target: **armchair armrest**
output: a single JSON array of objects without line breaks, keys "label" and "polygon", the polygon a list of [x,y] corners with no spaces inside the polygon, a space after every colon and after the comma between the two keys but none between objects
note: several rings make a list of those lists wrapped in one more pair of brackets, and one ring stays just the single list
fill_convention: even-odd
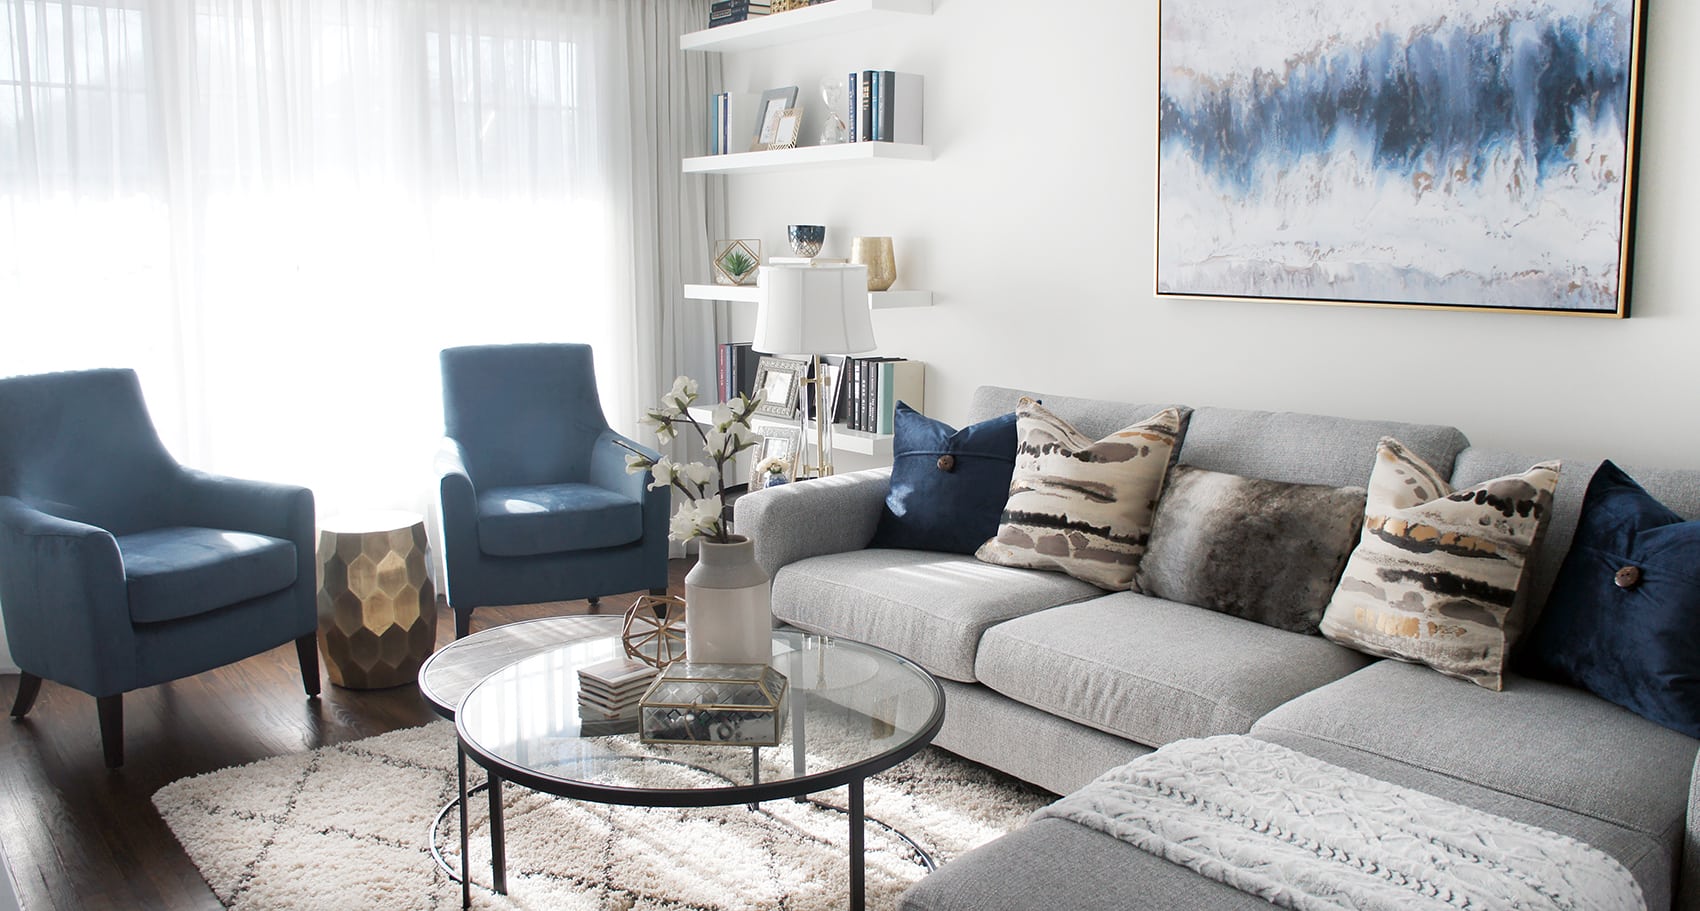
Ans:
[{"label": "armchair armrest", "polygon": [[130,655],[131,625],[123,564],[115,538],[107,530],[35,510],[14,497],[0,497],[0,596],[10,648],[22,668],[30,673],[77,687],[97,696],[122,692],[133,670],[124,656]]},{"label": "armchair armrest", "polygon": [[735,503],[734,531],[753,540],[757,563],[772,579],[783,566],[806,558],[863,549],[873,537],[890,483],[891,468],[879,468],[782,485],[747,494]]},{"label": "armchair armrest", "polygon": [[1679,911],[1700,911],[1700,756],[1697,756],[1691,779],[1679,890],[1676,906]]},{"label": "armchair armrest", "polygon": [[659,453],[611,430],[606,430],[597,439],[592,450],[589,478],[590,484],[627,495],[640,501],[645,499],[650,478],[649,472],[628,473],[626,469],[626,457],[634,452],[639,453],[652,460],[659,459]]},{"label": "armchair armrest", "polygon": [[292,541],[311,552],[316,545],[314,499],[311,490],[300,486],[227,477],[191,469],[183,469],[182,476],[180,524],[218,528],[261,534]]}]

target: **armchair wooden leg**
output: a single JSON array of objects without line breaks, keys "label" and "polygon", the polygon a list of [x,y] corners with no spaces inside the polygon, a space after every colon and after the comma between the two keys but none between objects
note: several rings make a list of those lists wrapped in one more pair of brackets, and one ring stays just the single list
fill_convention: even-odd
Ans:
[{"label": "armchair wooden leg", "polygon": [[590,613],[595,614],[600,613],[600,596],[592,596],[587,599]]},{"label": "armchair wooden leg", "polygon": [[11,713],[13,718],[22,718],[30,711],[39,694],[43,679],[28,672],[21,673],[19,686]]},{"label": "armchair wooden leg", "polygon": [[668,589],[665,585],[660,587],[654,587],[649,590],[649,594],[657,597],[666,596],[668,593]]},{"label": "armchair wooden leg", "polygon": [[122,693],[97,698],[97,705],[101,735],[106,764],[109,769],[116,769],[122,766],[124,762]]},{"label": "armchair wooden leg", "polygon": [[317,633],[311,633],[296,639],[295,643],[305,691],[308,696],[320,696],[322,689],[320,671],[319,654],[317,646]]},{"label": "armchair wooden leg", "polygon": [[457,640],[466,637],[470,632],[472,608],[463,609],[454,606],[455,636]]}]

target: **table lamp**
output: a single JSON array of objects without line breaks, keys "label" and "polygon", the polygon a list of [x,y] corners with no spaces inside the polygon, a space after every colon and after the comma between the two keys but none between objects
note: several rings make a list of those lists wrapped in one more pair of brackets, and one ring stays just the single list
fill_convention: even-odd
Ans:
[{"label": "table lamp", "polygon": [[[806,266],[763,266],[758,275],[760,299],[753,339],[753,349],[772,353],[802,355],[812,358],[816,417],[815,462],[806,468],[817,478],[832,475],[831,407],[836,391],[821,367],[821,355],[847,355],[869,351],[875,347],[867,288],[867,268],[861,265],[826,264]],[[797,476],[804,476],[801,465]]]}]

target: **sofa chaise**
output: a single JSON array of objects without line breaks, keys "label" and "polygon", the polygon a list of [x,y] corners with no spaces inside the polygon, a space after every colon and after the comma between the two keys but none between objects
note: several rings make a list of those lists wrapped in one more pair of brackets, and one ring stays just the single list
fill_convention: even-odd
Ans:
[{"label": "sofa chaise", "polygon": [[[1694,784],[1699,742],[1578,689],[1509,674],[1500,693],[1413,664],[1375,658],[1327,640],[1133,592],[1108,592],[1066,575],[993,565],[963,555],[869,547],[889,485],[889,468],[771,488],[738,500],[735,521],[773,581],[773,615],[800,629],[872,643],[912,659],[940,678],[949,708],[935,744],[1061,795],[1072,792],[1104,772],[1177,740],[1227,734],[1251,735],[1360,773],[1579,839],[1620,861],[1639,882],[1649,908],[1699,909]],[[906,910],[1267,908],[1267,903],[1074,822],[1047,817],[952,861],[905,893]],[[1534,458],[1473,446],[1455,427],[1202,407],[1195,409],[1177,455],[1181,465],[1288,483],[1364,486],[1379,439],[1394,436],[1460,488],[1527,468]],[[1565,461],[1546,531],[1531,559],[1528,607],[1534,613],[1545,603],[1571,539],[1595,461]],[[1100,437],[1169,406],[1044,395],[1044,405],[1089,436]],[[1687,520],[1700,516],[1700,472],[1629,468],[1645,489]],[[1029,392],[990,386],[976,390],[969,419],[976,422],[1008,412]]]}]

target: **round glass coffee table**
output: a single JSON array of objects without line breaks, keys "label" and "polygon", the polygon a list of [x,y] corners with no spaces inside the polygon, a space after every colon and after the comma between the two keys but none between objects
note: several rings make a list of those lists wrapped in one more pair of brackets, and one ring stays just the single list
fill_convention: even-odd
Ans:
[{"label": "round glass coffee table", "polygon": [[[944,720],[944,692],[928,673],[907,659],[868,645],[793,631],[774,631],[772,666],[788,678],[784,728],[777,746],[754,747],[723,744],[647,744],[640,741],[635,720],[622,729],[605,722],[582,722],[578,710],[578,668],[623,655],[619,635],[569,642],[511,663],[471,687],[454,714],[462,751],[488,771],[492,882],[497,892],[506,893],[502,790],[505,781],[557,796],[608,804],[656,807],[699,807],[756,804],[848,786],[850,907],[859,911],[865,904],[863,782],[868,777],[898,764],[927,746]],[[681,766],[706,774],[687,777],[696,784],[679,785],[680,775],[646,776],[646,772]],[[925,863],[926,853],[911,842]]]}]

